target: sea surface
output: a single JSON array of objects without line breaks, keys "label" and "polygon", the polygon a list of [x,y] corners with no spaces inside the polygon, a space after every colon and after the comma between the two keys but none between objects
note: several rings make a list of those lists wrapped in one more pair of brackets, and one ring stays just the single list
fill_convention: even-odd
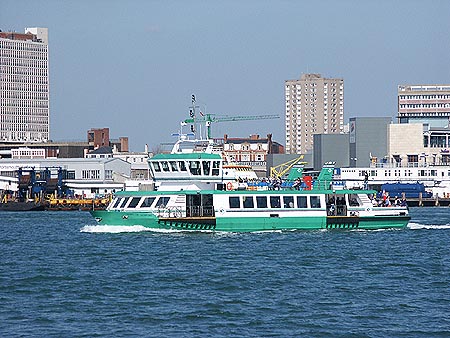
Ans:
[{"label": "sea surface", "polygon": [[412,221],[406,230],[363,231],[337,230],[236,234],[165,232],[153,232],[137,227],[99,227],[87,212],[50,212],[0,213],[0,337],[410,337],[450,337],[450,208],[411,208]]}]

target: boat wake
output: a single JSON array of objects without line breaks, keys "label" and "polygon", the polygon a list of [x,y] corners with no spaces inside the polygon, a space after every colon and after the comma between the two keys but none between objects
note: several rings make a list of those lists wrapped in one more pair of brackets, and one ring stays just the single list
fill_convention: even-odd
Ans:
[{"label": "boat wake", "polygon": [[212,233],[212,231],[204,230],[190,230],[168,229],[161,229],[147,228],[143,226],[139,225],[129,226],[123,226],[113,225],[115,226],[107,225],[86,225],[80,229],[80,232],[89,233],[135,233],[140,232],[163,233],[173,234],[196,233]]},{"label": "boat wake", "polygon": [[86,225],[80,229],[80,232],[91,233],[117,233],[138,232],[150,231],[154,229],[149,229],[142,226],[137,225],[135,226],[119,226],[99,225]]},{"label": "boat wake", "polygon": [[408,229],[412,230],[431,229],[436,229],[441,230],[446,229],[450,229],[450,224],[437,225],[425,224],[413,223],[409,223],[407,227]]},{"label": "boat wake", "polygon": [[[201,230],[191,231],[193,230],[165,229],[150,229],[140,225],[130,226],[90,225],[86,225],[80,229],[80,232],[87,233],[136,233],[140,232],[163,233],[169,234],[202,233],[213,233],[220,236],[232,236],[239,233],[229,232]],[[407,228],[411,230],[436,229],[439,230],[450,229],[450,224],[440,225],[431,225],[416,223],[409,223]],[[253,232],[253,234],[284,233],[292,231],[270,230],[260,231]],[[372,232],[377,231],[388,231],[393,229],[366,230],[364,229],[353,229],[349,231],[368,231]],[[329,229],[322,229],[323,232],[329,231]],[[293,233],[296,230],[292,230]]]}]

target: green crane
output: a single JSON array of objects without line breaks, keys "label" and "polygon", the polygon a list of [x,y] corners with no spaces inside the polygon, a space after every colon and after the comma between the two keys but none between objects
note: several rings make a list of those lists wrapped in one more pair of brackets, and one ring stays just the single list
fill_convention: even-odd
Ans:
[{"label": "green crane", "polygon": [[[280,118],[280,115],[264,115],[242,116],[217,116],[214,114],[203,114],[199,117],[195,117],[184,120],[183,122],[187,124],[197,124],[195,123],[205,124],[207,131],[207,138],[211,140],[211,123],[224,122],[230,122],[250,120],[274,119]],[[193,131],[195,130],[190,130]]]},{"label": "green crane", "polygon": [[199,111],[200,116],[196,116],[196,108],[200,108],[196,104],[196,98],[194,94],[191,97],[192,106],[190,106],[190,113],[189,111],[190,118],[183,121],[184,125],[191,124],[191,132],[195,133],[195,124],[205,124],[207,131],[207,139],[210,140],[211,138],[211,123],[222,122],[229,122],[250,120],[273,119],[281,118],[277,115],[239,116],[227,116],[229,115],[221,116],[217,116],[214,114],[205,114]]}]

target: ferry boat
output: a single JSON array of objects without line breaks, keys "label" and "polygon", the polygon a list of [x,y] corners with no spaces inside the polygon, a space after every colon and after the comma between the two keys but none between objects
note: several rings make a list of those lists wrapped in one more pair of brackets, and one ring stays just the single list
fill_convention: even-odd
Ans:
[{"label": "ferry boat", "polygon": [[168,154],[158,154],[149,160],[149,168],[155,182],[157,190],[151,191],[125,191],[117,192],[111,202],[105,210],[90,210],[91,214],[100,225],[135,226],[137,225],[152,229],[195,231],[245,232],[335,229],[370,229],[405,228],[410,219],[407,206],[384,207],[374,206],[372,200],[377,191],[372,190],[332,189],[334,163],[325,164],[317,179],[312,185],[310,190],[298,190],[291,188],[273,190],[267,187],[235,186],[236,178],[231,177],[221,155],[210,151],[194,152],[174,152]]},{"label": "ferry boat", "polygon": [[[207,138],[196,137],[195,96],[193,98],[190,113],[191,119],[182,122],[178,138],[170,154],[158,154],[148,160],[149,168],[154,184],[154,191],[125,191],[117,192],[105,210],[90,210],[91,214],[100,225],[119,226],[141,226],[152,229],[196,231],[246,232],[333,229],[369,229],[404,228],[410,220],[407,206],[381,207],[371,201],[377,192],[372,190],[333,189],[334,162],[324,165],[315,182],[304,186],[303,190],[297,190],[299,185],[287,184],[278,184],[274,186],[253,184],[257,176],[252,176],[248,168],[237,167],[231,163],[225,163],[221,150],[210,137],[209,128],[210,120],[198,119],[206,123]],[[193,121],[190,130],[195,134],[184,134],[182,129],[186,122]],[[294,168],[296,174],[287,176],[291,179],[302,172],[302,168]]]}]

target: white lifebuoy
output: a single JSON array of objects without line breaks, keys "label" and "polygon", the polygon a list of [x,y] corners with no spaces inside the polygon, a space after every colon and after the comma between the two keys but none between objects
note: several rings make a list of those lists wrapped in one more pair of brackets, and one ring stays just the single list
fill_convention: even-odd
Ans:
[{"label": "white lifebuoy", "polygon": [[226,186],[227,190],[233,190],[233,184],[230,182],[228,182]]}]

